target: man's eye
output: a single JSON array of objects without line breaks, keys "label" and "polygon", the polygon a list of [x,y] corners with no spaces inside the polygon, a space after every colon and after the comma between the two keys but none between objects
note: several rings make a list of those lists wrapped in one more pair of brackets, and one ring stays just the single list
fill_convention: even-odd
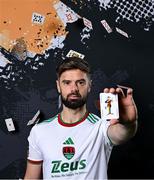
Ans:
[{"label": "man's eye", "polygon": [[64,83],[65,85],[69,85],[71,83],[69,81],[65,81]]},{"label": "man's eye", "polygon": [[85,81],[79,81],[79,83],[80,85],[84,85],[85,83]]}]

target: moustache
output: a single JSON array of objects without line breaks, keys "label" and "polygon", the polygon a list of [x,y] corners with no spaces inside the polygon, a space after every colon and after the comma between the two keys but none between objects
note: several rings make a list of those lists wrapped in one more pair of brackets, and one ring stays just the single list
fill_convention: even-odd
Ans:
[{"label": "moustache", "polygon": [[78,93],[71,93],[70,95],[69,93],[67,97],[74,96],[80,97],[82,96]]}]

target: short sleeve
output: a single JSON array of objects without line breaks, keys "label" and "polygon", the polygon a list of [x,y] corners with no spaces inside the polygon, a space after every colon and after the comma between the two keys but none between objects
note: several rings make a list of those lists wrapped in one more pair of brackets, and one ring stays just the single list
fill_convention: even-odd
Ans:
[{"label": "short sleeve", "polygon": [[108,145],[113,146],[113,144],[108,135],[108,129],[110,125],[110,121],[106,120],[103,120],[103,130],[106,143],[106,144],[110,144]]},{"label": "short sleeve", "polygon": [[111,154],[114,144],[113,144],[108,136],[108,129],[110,125],[110,121],[104,120],[103,121],[103,130],[104,136],[105,146],[105,150],[107,161],[108,163],[109,159],[109,158]]},{"label": "short sleeve", "polygon": [[32,129],[28,138],[29,145],[28,156],[28,160],[35,161],[42,161],[43,159],[41,151],[39,147],[38,138],[35,131],[36,131],[36,127],[34,126]]}]

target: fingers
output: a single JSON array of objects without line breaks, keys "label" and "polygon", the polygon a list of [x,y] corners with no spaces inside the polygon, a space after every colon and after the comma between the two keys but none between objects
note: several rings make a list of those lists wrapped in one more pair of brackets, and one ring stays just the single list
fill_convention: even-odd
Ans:
[{"label": "fingers", "polygon": [[116,88],[116,92],[117,92],[119,96],[124,97],[125,97],[125,94],[123,90],[121,89],[123,88]]},{"label": "fingers", "polygon": [[[132,96],[133,92],[133,89],[128,87],[129,88],[121,88],[117,87],[119,88],[106,88],[104,89],[104,93],[111,93],[116,94],[116,92],[119,96],[124,97],[128,96]],[[123,92],[126,91],[126,93]]]},{"label": "fingers", "polygon": [[104,93],[114,93],[112,94],[116,93],[116,92],[115,88],[105,88],[104,91]]}]

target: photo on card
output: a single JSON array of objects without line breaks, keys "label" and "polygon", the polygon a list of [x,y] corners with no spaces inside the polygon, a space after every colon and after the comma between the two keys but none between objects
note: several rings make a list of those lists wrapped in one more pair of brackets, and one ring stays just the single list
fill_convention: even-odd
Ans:
[{"label": "photo on card", "polygon": [[107,93],[100,93],[100,104],[101,118],[104,119],[110,120],[111,119],[118,119],[119,117],[119,113],[118,100],[118,96],[117,94]]}]

